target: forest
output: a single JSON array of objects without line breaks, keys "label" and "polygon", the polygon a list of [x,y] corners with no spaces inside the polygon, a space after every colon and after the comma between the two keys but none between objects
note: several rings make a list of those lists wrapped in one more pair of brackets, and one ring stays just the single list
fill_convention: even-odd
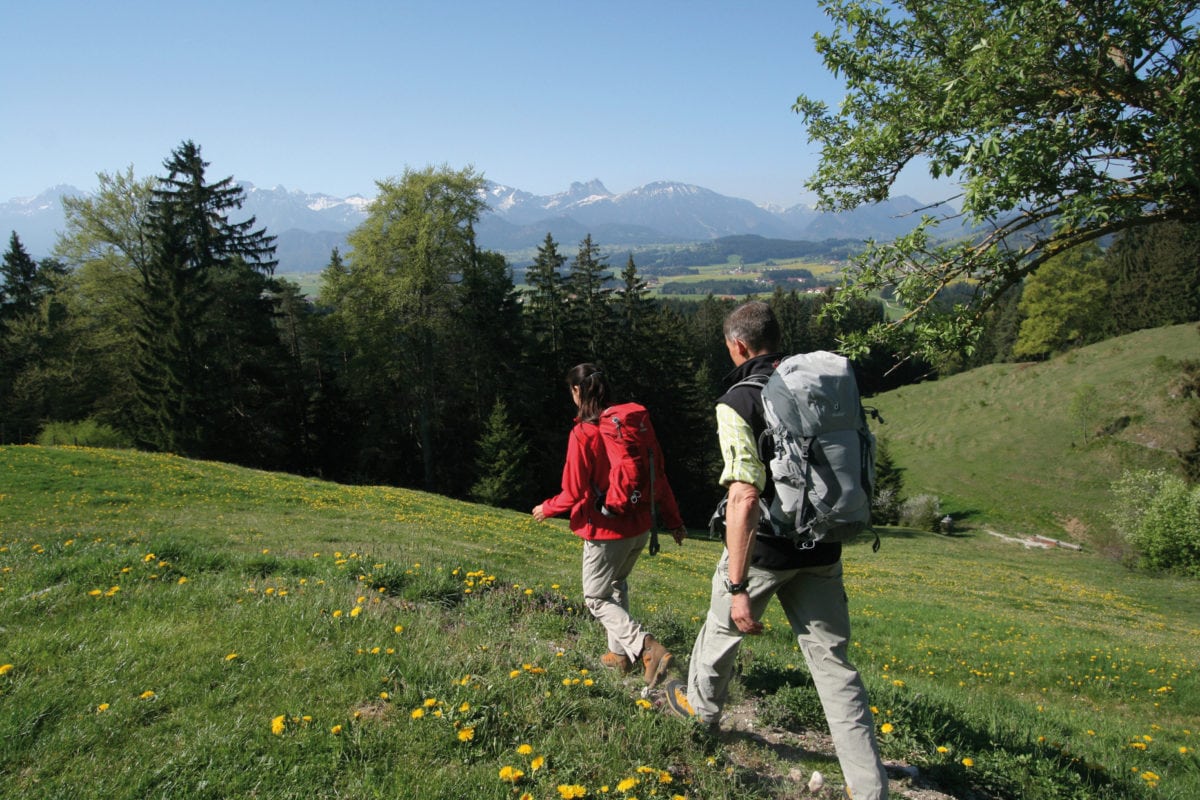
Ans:
[{"label": "forest", "polygon": [[[685,299],[652,298],[633,255],[614,265],[600,242],[558,243],[548,233],[519,288],[503,254],[478,249],[472,229],[485,209],[481,176],[469,169],[427,168],[378,182],[380,191],[365,222],[350,235],[348,252],[332,251],[314,298],[275,274],[273,237],[237,213],[243,198],[232,177],[210,181],[199,145],[185,140],[165,159],[161,177],[102,173],[96,194],[66,201],[67,226],[52,257],[34,261],[12,231],[0,282],[0,444],[51,440],[133,447],[353,483],[403,486],[525,510],[556,491],[573,410],[563,377],[571,366],[587,361],[603,365],[621,400],[638,400],[650,409],[667,457],[667,469],[689,526],[704,526],[718,498],[719,459],[711,407],[731,366],[720,334],[723,317],[743,298],[711,294]],[[987,308],[973,346],[928,361],[882,345],[855,355],[860,387],[868,395],[986,363],[1038,358],[1137,329],[1200,319],[1200,227],[1166,222],[1132,230],[1104,248],[1092,242],[1055,257]],[[785,351],[838,350],[848,337],[884,322],[886,293],[830,308],[833,291],[807,295],[779,286],[762,290],[782,321]],[[969,281],[943,289],[937,302],[948,308],[974,303]]]}]

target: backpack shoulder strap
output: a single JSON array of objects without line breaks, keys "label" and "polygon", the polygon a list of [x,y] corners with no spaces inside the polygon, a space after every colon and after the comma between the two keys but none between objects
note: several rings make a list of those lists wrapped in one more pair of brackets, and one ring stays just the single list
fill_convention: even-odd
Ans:
[{"label": "backpack shoulder strap", "polygon": [[745,386],[752,386],[761,389],[765,386],[771,375],[764,373],[754,373],[731,386],[728,391]]}]

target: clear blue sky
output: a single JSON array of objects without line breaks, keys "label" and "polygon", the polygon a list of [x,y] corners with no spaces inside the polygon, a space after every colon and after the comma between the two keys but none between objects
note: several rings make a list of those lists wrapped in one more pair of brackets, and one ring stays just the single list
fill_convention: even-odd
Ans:
[{"label": "clear blue sky", "polygon": [[[60,183],[94,190],[96,173],[133,168],[138,177],[161,174],[164,158],[185,138],[197,142],[210,166],[209,176],[342,196],[375,194],[375,181],[428,165],[473,166],[488,179],[540,194],[562,191],[573,181],[599,179],[615,193],[657,180],[682,181],[755,202],[788,205],[812,199],[803,186],[816,160],[792,103],[801,91],[838,102],[842,91],[813,51],[812,33],[829,25],[813,0],[723,2],[662,0],[460,2],[439,0],[376,2],[108,0],[7,3],[0,68],[0,201],[29,196]],[[925,182],[896,188],[926,200]]]}]

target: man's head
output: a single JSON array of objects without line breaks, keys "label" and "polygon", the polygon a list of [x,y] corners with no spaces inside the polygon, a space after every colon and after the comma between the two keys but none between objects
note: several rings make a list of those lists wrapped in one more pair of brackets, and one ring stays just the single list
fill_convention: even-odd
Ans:
[{"label": "man's head", "polygon": [[724,324],[724,337],[732,360],[735,366],[739,366],[750,358],[776,352],[781,338],[779,324],[769,304],[761,301],[751,301],[735,308],[726,318]]}]

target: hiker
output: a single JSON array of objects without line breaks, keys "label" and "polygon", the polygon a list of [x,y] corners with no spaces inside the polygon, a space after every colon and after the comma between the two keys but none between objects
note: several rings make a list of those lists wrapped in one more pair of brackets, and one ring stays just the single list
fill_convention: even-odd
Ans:
[{"label": "hiker", "polygon": [[725,464],[719,481],[728,491],[725,507],[725,547],[713,577],[709,612],[693,646],[686,685],[678,681],[667,682],[665,709],[679,716],[697,719],[713,728],[718,725],[743,636],[762,633],[761,619],[771,598],[778,597],[796,637],[822,704],[847,785],[854,800],[879,800],[887,797],[887,778],[880,756],[866,690],[860,676],[847,657],[850,627],[841,560],[841,544],[821,542],[803,548],[786,536],[776,535],[760,510],[760,499],[769,505],[775,493],[768,467],[770,456],[759,452],[760,436],[765,429],[760,383],[744,380],[755,374],[771,375],[779,361],[780,327],[768,303],[748,302],[731,311],[724,323],[725,342],[735,368],[726,379],[732,387],[716,403],[718,436]]},{"label": "hiker", "polygon": [[[626,673],[640,663],[648,686],[656,686],[667,671],[673,656],[629,614],[629,592],[627,579],[649,539],[652,524],[650,503],[639,504],[634,512],[610,516],[602,512],[603,498],[609,483],[609,462],[597,422],[610,403],[610,388],[606,377],[597,365],[585,362],[569,370],[566,380],[578,412],[569,437],[560,493],[536,506],[531,513],[538,521],[568,512],[570,529],[583,540],[582,583],[586,607],[607,631],[608,651],[600,660],[603,666]],[[677,544],[687,535],[673,493],[664,476],[654,484],[655,501]]]}]

